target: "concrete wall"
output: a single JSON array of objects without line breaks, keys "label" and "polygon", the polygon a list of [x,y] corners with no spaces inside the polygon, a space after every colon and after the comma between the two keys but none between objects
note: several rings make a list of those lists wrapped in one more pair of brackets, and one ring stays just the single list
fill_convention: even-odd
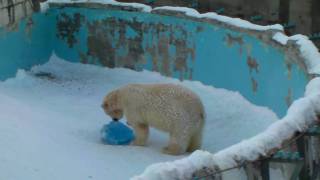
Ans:
[{"label": "concrete wall", "polygon": [[[33,14],[33,10],[28,6],[28,2],[24,1],[25,2],[16,1],[16,4],[10,7],[10,11],[6,8],[0,10],[0,81],[15,75],[18,69],[27,69],[36,64],[40,64],[46,62],[50,56],[53,49],[52,46],[51,39],[52,35],[51,30],[55,28],[53,24],[50,24],[50,18],[44,14],[37,13]],[[0,1],[5,7],[4,1]]]},{"label": "concrete wall", "polygon": [[51,9],[49,13],[56,25],[56,38],[53,43],[58,56],[74,62],[91,63],[111,67],[125,67],[137,70],[146,69],[160,72],[164,75],[184,79],[197,80],[216,87],[238,91],[251,101],[257,104],[267,106],[274,110],[280,116],[284,115],[288,106],[295,99],[303,95],[304,87],[308,80],[302,67],[294,63],[281,49],[275,48],[263,42],[254,35],[239,32],[207,22],[197,22],[183,18],[176,18],[172,16],[165,16],[135,12],[126,12],[114,10],[75,8],[64,8],[62,9]]},{"label": "concrete wall", "polygon": [[[269,33],[242,30],[207,20],[196,21],[191,18],[176,18],[177,14],[170,14],[160,11],[151,13],[153,14],[131,11],[122,11],[94,4],[94,8],[69,7],[61,8],[53,8],[44,14],[36,14],[20,22],[16,31],[10,31],[3,27],[0,32],[0,73],[1,79],[12,77],[18,68],[28,68],[35,64],[47,62],[51,52],[55,51],[57,55],[69,61],[96,64],[109,67],[125,67],[137,70],[147,69],[160,72],[164,75],[184,79],[198,80],[208,85],[238,91],[253,103],[271,108],[281,117],[285,114],[287,108],[293,100],[303,95],[305,85],[309,81],[303,65],[299,64],[295,57],[279,46],[273,47],[273,43],[264,40],[272,37]],[[85,7],[92,7],[88,3]]]}]

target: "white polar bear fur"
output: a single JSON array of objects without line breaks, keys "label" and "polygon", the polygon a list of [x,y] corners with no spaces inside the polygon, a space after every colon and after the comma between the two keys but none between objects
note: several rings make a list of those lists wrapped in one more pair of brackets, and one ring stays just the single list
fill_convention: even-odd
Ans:
[{"label": "white polar bear fur", "polygon": [[203,105],[199,97],[189,89],[180,85],[172,84],[130,84],[111,92],[105,97],[103,105],[102,105],[106,113],[114,119],[121,119],[124,113],[126,117],[129,125],[133,127],[136,137],[133,143],[135,145],[145,146],[147,140],[150,126],[165,132],[169,132],[170,138],[168,146],[163,149],[163,152],[168,154],[177,155],[185,153],[186,151],[191,152],[201,147],[202,135],[203,128],[205,121],[205,114]]}]

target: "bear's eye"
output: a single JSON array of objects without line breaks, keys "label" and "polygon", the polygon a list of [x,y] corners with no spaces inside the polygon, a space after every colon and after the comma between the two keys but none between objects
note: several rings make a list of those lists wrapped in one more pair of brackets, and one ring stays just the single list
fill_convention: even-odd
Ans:
[{"label": "bear's eye", "polygon": [[101,107],[104,108],[108,108],[110,106],[106,103],[104,104],[102,104]]}]

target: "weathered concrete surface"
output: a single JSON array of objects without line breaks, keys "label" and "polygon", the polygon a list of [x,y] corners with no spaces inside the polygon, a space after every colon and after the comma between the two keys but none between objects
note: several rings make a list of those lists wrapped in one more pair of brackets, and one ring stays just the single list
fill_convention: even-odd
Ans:
[{"label": "weathered concrete surface", "polygon": [[126,20],[115,17],[109,17],[91,21],[86,19],[83,15],[76,13],[68,16],[65,12],[57,16],[57,37],[67,43],[71,49],[79,40],[76,34],[81,26],[86,27],[87,31],[86,43],[87,47],[87,52],[80,52],[81,61],[84,63],[96,63],[109,67],[123,67],[138,70],[146,63],[146,55],[149,54],[152,60],[152,70],[161,72],[165,75],[170,76],[175,72],[179,73],[179,79],[192,79],[192,68],[188,66],[188,61],[194,61],[195,55],[194,45],[190,39],[194,36],[182,26],[176,25],[172,25],[156,22],[150,22],[146,23],[135,18]]},{"label": "weathered concrete surface", "polygon": [[300,56],[299,47],[293,42],[289,42],[287,46],[283,46],[276,42],[272,38],[276,30],[262,31],[245,29],[223,23],[213,19],[191,17],[179,12],[168,10],[153,10],[149,13],[142,12],[140,8],[127,7],[94,3],[75,3],[71,6],[67,4],[52,4],[54,8],[47,13],[55,19],[55,32],[56,38],[53,43],[58,56],[71,61],[96,64],[109,67],[124,67],[136,70],[146,69],[159,72],[164,75],[184,79],[198,80],[206,84],[238,91],[251,101],[257,104],[267,106],[276,111],[279,116],[283,115],[292,101],[303,94],[305,84],[312,75],[307,73],[304,59]]},{"label": "weathered concrete surface", "polygon": [[[10,61],[3,61],[1,66],[4,70],[2,79],[14,75],[18,67],[29,67],[34,63],[43,63],[52,51],[63,58],[75,62],[90,63],[110,67],[124,67],[136,70],[146,69],[156,71],[168,76],[184,79],[199,80],[206,84],[237,91],[256,104],[267,106],[275,110],[280,116],[284,114],[288,106],[292,101],[303,94],[305,84],[312,75],[307,73],[304,59],[300,56],[299,47],[293,42],[289,42],[287,46],[283,46],[271,39],[276,30],[260,31],[245,29],[223,23],[212,19],[191,17],[179,12],[167,10],[154,10],[149,13],[142,12],[141,8],[93,3],[76,3],[72,4],[51,4],[53,8],[43,14],[36,13],[13,26],[8,25],[5,27],[16,27],[14,33],[9,32],[14,28],[2,28],[3,40],[0,36],[0,48],[5,50],[0,53],[1,59],[10,59]],[[13,48],[7,45],[12,44]]]}]

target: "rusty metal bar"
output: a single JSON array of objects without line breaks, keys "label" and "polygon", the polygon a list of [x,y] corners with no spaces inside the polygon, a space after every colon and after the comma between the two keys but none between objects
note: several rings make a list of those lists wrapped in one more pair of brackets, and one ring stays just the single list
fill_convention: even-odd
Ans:
[{"label": "rusty metal bar", "polygon": [[262,180],[270,180],[270,175],[269,164],[269,160],[265,160],[261,162],[261,174]]},{"label": "rusty metal bar", "polygon": [[299,175],[299,179],[302,180],[311,180],[311,178],[309,174],[308,160],[307,155],[306,157],[308,151],[307,149],[307,145],[305,137],[302,137],[297,140],[297,147],[300,154],[303,159],[304,157],[304,162],[300,173]]}]

